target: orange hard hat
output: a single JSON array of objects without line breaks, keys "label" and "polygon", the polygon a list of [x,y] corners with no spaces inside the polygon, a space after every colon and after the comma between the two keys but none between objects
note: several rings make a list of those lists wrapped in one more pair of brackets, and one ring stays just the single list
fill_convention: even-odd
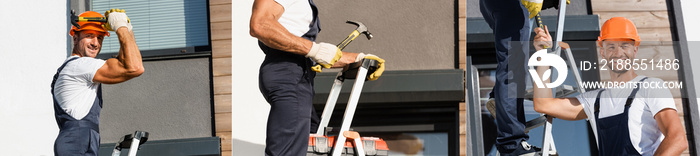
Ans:
[{"label": "orange hard hat", "polygon": [[613,17],[605,22],[601,28],[600,35],[598,38],[597,43],[602,48],[602,41],[609,39],[630,39],[635,41],[635,46],[639,46],[641,40],[638,34],[636,27],[632,21],[623,17]]},{"label": "orange hard hat", "polygon": [[[80,29],[75,26],[72,26],[72,28],[69,33],[72,37],[74,35],[76,31],[88,30],[92,30],[100,32],[104,32],[105,36],[109,36],[110,35],[108,31],[104,29],[103,24],[102,22],[76,22],[79,24],[81,28]],[[79,17],[105,17],[101,14],[93,11],[87,11],[80,14]]]}]

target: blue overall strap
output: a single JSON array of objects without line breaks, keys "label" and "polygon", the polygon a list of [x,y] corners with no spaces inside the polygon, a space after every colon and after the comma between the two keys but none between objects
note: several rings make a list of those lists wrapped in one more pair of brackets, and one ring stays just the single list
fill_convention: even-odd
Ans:
[{"label": "blue overall strap", "polygon": [[[54,87],[60,73],[66,65],[70,62],[75,60],[79,58],[80,57],[74,57],[76,58],[72,58],[63,63],[57,70],[57,71],[53,77],[51,85],[51,92],[54,104],[55,105],[57,105],[57,102],[54,95],[53,96],[54,91]],[[62,128],[60,123],[61,123],[58,115],[55,115],[55,119],[58,124],[59,122],[59,129]],[[59,112],[55,109],[61,109],[59,108],[54,107],[55,111],[55,113],[57,113]]]},{"label": "blue overall strap", "polygon": [[53,95],[54,87],[55,83],[58,78],[59,74],[68,63],[79,58],[80,57],[74,57],[76,58],[72,58],[63,63],[57,70],[56,74],[53,77],[53,79],[51,85],[51,92]]},{"label": "blue overall strap", "polygon": [[[628,97],[626,102],[625,107],[630,107],[633,101],[636,96],[636,94],[639,90],[641,87],[639,84],[632,92]],[[649,77],[645,77],[642,79],[637,83],[640,83],[646,80]]]},{"label": "blue overall strap", "polygon": [[[600,106],[600,101],[602,90],[598,93],[594,106],[597,136],[599,151],[599,156],[636,155],[641,155],[635,148],[631,141],[628,124],[629,120],[629,110],[633,101],[637,93],[641,87],[638,85],[632,91],[628,97],[624,107],[624,111],[619,114],[603,118],[599,118]],[[637,82],[637,84],[647,79],[646,77]]]},{"label": "blue overall strap", "polygon": [[311,41],[315,41],[316,38],[318,33],[321,31],[320,22],[318,16],[318,10],[313,0],[309,0],[310,5],[313,13],[313,19],[309,27],[310,28],[309,31],[300,37],[307,39]]},{"label": "blue overall strap", "polygon": [[601,89],[598,93],[596,97],[596,101],[594,103],[594,112],[596,120],[598,118],[599,110],[600,105],[599,105],[601,93],[604,91],[605,91],[605,89]]}]

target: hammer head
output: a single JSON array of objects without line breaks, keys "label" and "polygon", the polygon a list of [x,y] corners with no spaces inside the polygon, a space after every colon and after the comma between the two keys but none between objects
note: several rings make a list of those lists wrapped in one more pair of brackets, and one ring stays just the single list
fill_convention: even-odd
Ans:
[{"label": "hammer head", "polygon": [[77,15],[76,17],[75,10],[71,10],[71,18],[70,20],[72,25],[78,28],[79,29],[81,29],[80,25],[77,22],[79,17]]},{"label": "hammer head", "polygon": [[348,21],[345,22],[351,24],[358,26],[356,29],[356,30],[362,34],[365,34],[369,41],[372,37],[373,37],[371,33],[368,30],[366,26],[362,23],[361,22],[348,20]]}]

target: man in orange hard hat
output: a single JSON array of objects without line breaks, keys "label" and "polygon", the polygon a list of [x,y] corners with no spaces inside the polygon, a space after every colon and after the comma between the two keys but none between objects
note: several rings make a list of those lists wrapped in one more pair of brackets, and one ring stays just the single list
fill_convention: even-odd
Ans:
[{"label": "man in orange hard hat", "polygon": [[[55,118],[60,130],[54,144],[54,154],[58,156],[91,155],[97,156],[100,141],[99,132],[99,117],[102,106],[101,83],[112,84],[120,83],[141,75],[144,71],[140,52],[134,38],[131,24],[123,10],[112,9],[104,13],[107,18],[107,22],[76,22],[80,27],[73,26],[69,33],[73,40],[73,49],[71,54],[58,69],[57,73],[54,75],[51,87],[54,103]],[[114,31],[119,38],[120,48],[117,58],[103,60],[94,58],[99,54],[104,37],[110,35],[108,31]],[[104,17],[99,13],[92,11],[87,11],[79,15],[79,17]]]},{"label": "man in orange hard hat", "polygon": [[[684,129],[681,124],[672,96],[668,88],[656,87],[648,84],[659,84],[664,82],[660,79],[635,74],[635,68],[620,67],[612,64],[634,60],[639,63],[637,56],[640,40],[635,25],[629,20],[623,17],[613,17],[604,23],[601,29],[601,33],[597,41],[599,48],[599,53],[603,62],[611,62],[601,68],[607,68],[611,77],[611,81],[619,85],[583,93],[573,98],[552,98],[551,88],[534,88],[534,107],[537,112],[544,113],[565,120],[575,120],[588,119],[596,137],[600,156],[635,155],[680,155],[688,146]],[[537,28],[534,43],[537,50],[547,50],[542,47],[551,46],[551,37],[548,31]],[[544,66],[538,66],[537,71],[541,78],[548,68]]]}]

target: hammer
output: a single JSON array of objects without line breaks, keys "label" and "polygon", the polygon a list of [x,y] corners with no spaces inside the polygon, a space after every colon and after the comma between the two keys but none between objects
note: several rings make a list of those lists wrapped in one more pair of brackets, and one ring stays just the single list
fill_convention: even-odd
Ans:
[{"label": "hammer", "polygon": [[76,10],[71,10],[71,24],[79,29],[81,28],[79,24],[76,22],[100,22],[104,23],[107,22],[107,19],[103,17],[82,17],[76,16],[75,11]]},{"label": "hammer", "polygon": [[357,28],[347,37],[339,44],[337,45],[340,50],[342,50],[351,42],[358,36],[361,34],[365,34],[369,41],[372,37],[373,37],[371,33],[369,32],[367,28],[363,23],[356,21],[346,21],[346,23],[352,24],[357,26]]},{"label": "hammer", "polygon": [[[358,36],[361,34],[365,34],[369,41],[373,36],[368,30],[366,26],[362,23],[358,21],[353,21],[349,20],[345,22],[351,24],[358,26],[357,27],[348,37],[347,37],[340,43],[337,46],[341,51],[351,42]],[[321,69],[320,64],[319,66],[318,64],[311,68],[320,69]],[[320,71],[321,70],[317,71],[320,72]]]}]

